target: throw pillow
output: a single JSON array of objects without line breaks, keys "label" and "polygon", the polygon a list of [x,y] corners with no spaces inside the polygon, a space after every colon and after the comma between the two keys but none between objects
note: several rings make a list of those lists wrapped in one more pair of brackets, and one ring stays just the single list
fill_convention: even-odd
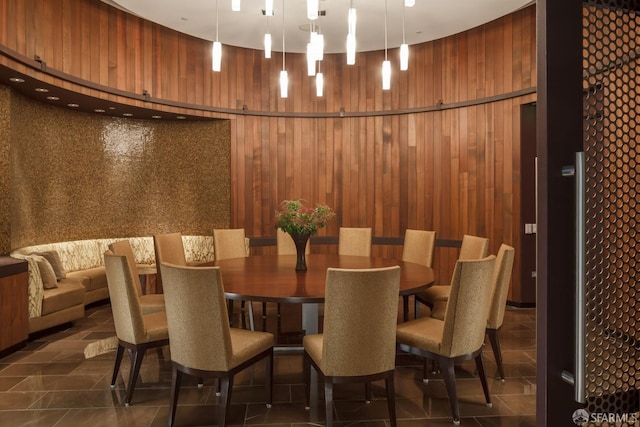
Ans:
[{"label": "throw pillow", "polygon": [[39,255],[45,258],[51,265],[55,273],[56,278],[58,281],[62,279],[66,278],[66,272],[63,266],[58,252],[54,250],[49,250],[51,251],[36,252],[33,254]]},{"label": "throw pillow", "polygon": [[31,255],[36,261],[42,278],[44,290],[49,289],[57,288],[57,281],[55,273],[53,268],[47,259],[42,256],[38,255]]}]

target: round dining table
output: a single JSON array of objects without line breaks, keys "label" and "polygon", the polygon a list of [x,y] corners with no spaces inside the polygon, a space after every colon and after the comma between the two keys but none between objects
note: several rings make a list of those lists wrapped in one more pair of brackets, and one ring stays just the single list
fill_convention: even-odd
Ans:
[{"label": "round dining table", "polygon": [[434,279],[433,269],[420,264],[385,258],[341,255],[333,254],[310,254],[306,256],[307,271],[295,271],[296,255],[259,255],[242,258],[235,258],[216,261],[212,264],[220,267],[221,274],[226,297],[232,300],[243,300],[282,303],[302,303],[302,327],[306,334],[318,333],[318,303],[324,302],[327,268],[363,269],[399,266],[401,271],[399,295],[403,297],[405,322],[407,319],[408,297],[433,285]]}]

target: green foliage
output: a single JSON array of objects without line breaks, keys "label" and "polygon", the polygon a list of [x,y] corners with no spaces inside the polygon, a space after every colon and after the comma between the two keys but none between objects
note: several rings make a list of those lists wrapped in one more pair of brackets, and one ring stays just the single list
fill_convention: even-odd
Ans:
[{"label": "green foliage", "polygon": [[327,221],[335,216],[335,212],[327,205],[316,204],[315,208],[305,207],[302,200],[284,200],[275,214],[276,220],[275,228],[280,228],[288,234],[315,234],[318,230],[326,225]]}]

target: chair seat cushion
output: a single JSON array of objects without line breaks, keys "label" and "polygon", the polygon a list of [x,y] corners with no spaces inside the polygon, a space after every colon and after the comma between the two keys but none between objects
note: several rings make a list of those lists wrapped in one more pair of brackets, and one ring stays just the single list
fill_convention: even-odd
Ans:
[{"label": "chair seat cushion", "polygon": [[[168,339],[168,330],[166,313],[165,311],[161,311],[143,315],[144,326],[145,330],[145,342],[149,342]],[[140,344],[139,342],[134,344]]]},{"label": "chair seat cushion", "polygon": [[229,370],[274,346],[274,337],[272,333],[253,331],[235,328],[230,328],[230,334],[232,351],[232,355]]},{"label": "chair seat cushion", "polygon": [[163,294],[146,294],[139,297],[140,306],[143,314],[147,314],[156,312],[165,311],[165,302]]},{"label": "chair seat cushion", "polygon": [[421,299],[432,302],[439,301],[445,301],[449,298],[450,290],[450,285],[435,285],[422,292],[418,293],[418,297]]},{"label": "chair seat cushion", "polygon": [[304,336],[303,341],[303,345],[304,349],[318,367],[321,367],[322,356],[323,346],[323,334],[313,334]]},{"label": "chair seat cushion", "polygon": [[444,322],[440,320],[427,317],[421,318],[398,324],[396,335],[396,339],[399,344],[403,344],[418,348],[430,352],[439,353],[442,345],[442,339],[444,326]]}]

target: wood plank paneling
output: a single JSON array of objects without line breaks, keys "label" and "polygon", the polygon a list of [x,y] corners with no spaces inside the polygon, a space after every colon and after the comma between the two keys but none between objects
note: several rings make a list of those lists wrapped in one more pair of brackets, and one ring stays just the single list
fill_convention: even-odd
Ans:
[{"label": "wood plank paneling", "polygon": [[[399,72],[395,49],[390,55],[394,68],[391,91],[382,92],[379,69],[384,52],[358,52],[356,66],[344,66],[344,55],[326,55],[321,67],[325,77],[325,97],[316,99],[313,79],[307,76],[304,54],[287,54],[286,65],[290,78],[289,99],[280,99],[277,83],[283,57],[275,51],[271,60],[263,59],[263,52],[224,45],[222,73],[211,72],[211,42],[186,36],[140,19],[96,1],[62,0],[34,1],[0,0],[0,44],[30,58],[39,54],[48,66],[88,81],[140,94],[147,89],[154,98],[216,108],[238,109],[236,114],[202,112],[202,116],[231,118],[231,226],[244,227],[249,236],[274,235],[272,213],[284,198],[300,198],[333,206],[339,215],[320,235],[337,235],[339,226],[371,226],[376,236],[402,236],[405,228],[435,229],[440,239],[459,239],[466,233],[489,236],[493,253],[503,241],[518,248],[521,234],[519,212],[520,188],[519,105],[536,100],[535,94],[478,105],[448,108],[453,104],[535,87],[535,5],[461,34],[411,47],[409,71]],[[447,282],[456,256],[443,249],[436,256],[442,282]],[[443,105],[430,111],[388,116],[393,110],[433,107]],[[295,113],[337,114],[343,108],[346,117],[295,117]],[[374,247],[374,254],[399,254],[397,248]],[[267,117],[242,113],[243,105],[251,112],[265,112],[283,117]],[[518,260],[513,275],[519,277]],[[317,250],[332,251],[336,248],[324,247]]]}]

